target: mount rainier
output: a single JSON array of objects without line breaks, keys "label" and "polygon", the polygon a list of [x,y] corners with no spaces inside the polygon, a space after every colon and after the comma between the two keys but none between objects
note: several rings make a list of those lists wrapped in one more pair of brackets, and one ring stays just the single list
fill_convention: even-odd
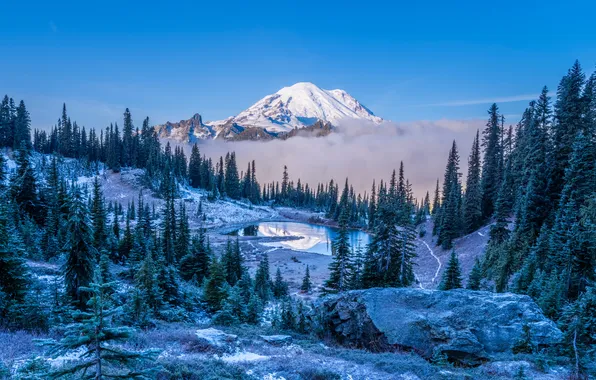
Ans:
[{"label": "mount rainier", "polygon": [[320,136],[327,134],[342,120],[348,119],[368,121],[377,124],[383,123],[383,119],[377,116],[353,97],[343,90],[324,90],[310,82],[300,82],[289,87],[285,87],[273,94],[266,96],[247,109],[235,116],[219,121],[203,122],[201,115],[195,114],[192,118],[175,123],[169,122],[155,127],[160,137],[173,139],[179,141],[192,142],[209,139],[242,140],[263,140],[282,139],[291,137],[301,130],[313,132]]}]

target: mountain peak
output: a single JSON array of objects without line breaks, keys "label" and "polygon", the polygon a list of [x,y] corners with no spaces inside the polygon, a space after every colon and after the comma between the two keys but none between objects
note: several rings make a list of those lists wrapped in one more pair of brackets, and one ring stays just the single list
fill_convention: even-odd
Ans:
[{"label": "mountain peak", "polygon": [[160,131],[160,136],[192,141],[197,139],[216,138],[229,139],[240,133],[263,138],[274,138],[287,134],[295,129],[301,129],[309,127],[318,122],[335,126],[343,120],[347,119],[372,122],[379,125],[383,120],[372,112],[344,90],[339,89],[331,90],[325,90],[310,82],[299,82],[290,86],[282,88],[275,93],[264,97],[256,103],[236,116],[223,120],[203,123],[198,113],[190,119],[155,127]]},{"label": "mountain peak", "polygon": [[303,128],[310,125],[319,120],[333,124],[337,124],[341,119],[350,119],[367,120],[378,124],[383,120],[376,116],[353,97],[343,90],[325,90],[310,82],[298,82],[291,86],[282,88],[274,94],[265,97],[235,117],[235,122],[240,125],[251,126],[263,128],[270,132],[287,132],[295,128]]}]

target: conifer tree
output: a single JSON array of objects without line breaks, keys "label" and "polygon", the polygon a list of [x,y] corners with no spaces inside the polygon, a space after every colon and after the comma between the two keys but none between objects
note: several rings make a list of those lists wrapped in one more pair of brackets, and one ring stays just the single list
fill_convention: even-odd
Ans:
[{"label": "conifer tree", "polygon": [[26,109],[24,102],[21,100],[16,110],[16,117],[14,121],[14,140],[13,145],[16,150],[22,148],[28,151],[32,148],[31,136],[30,127],[31,121],[29,113]]},{"label": "conifer tree", "polygon": [[193,237],[189,253],[180,260],[180,275],[184,280],[189,281],[194,279],[199,284],[201,284],[204,278],[208,276],[210,257],[210,253],[207,248],[205,239],[205,232],[203,228],[199,228],[199,235]]},{"label": "conifer tree", "polygon": [[333,243],[333,260],[329,266],[330,275],[325,284],[325,292],[331,293],[340,292],[347,290],[350,276],[351,276],[351,261],[350,254],[351,252],[347,227],[348,227],[348,211],[344,208],[341,213],[339,220],[339,225],[340,229],[337,237]]},{"label": "conifer tree", "polygon": [[372,188],[371,191],[371,195],[369,203],[368,218],[368,227],[369,229],[373,229],[375,225],[376,203],[377,199],[376,192],[375,181],[373,180]]},{"label": "conifer tree", "polygon": [[453,289],[462,288],[461,270],[458,258],[454,248],[451,253],[450,259],[443,275],[443,279],[439,288],[441,290],[449,290]]},{"label": "conifer tree", "polygon": [[11,194],[13,198],[22,210],[32,217],[39,217],[36,211],[39,205],[38,200],[37,185],[33,170],[30,163],[30,156],[28,151],[22,146],[19,150],[16,162],[17,166],[17,170],[11,179]]},{"label": "conifer tree", "polygon": [[139,293],[144,306],[145,304],[153,314],[157,314],[163,305],[163,299],[162,292],[158,285],[157,276],[157,272],[153,256],[150,251],[144,251],[145,255],[139,269],[136,273],[135,278],[135,286]]},{"label": "conifer tree", "polygon": [[98,177],[95,177],[93,185],[93,195],[91,211],[91,217],[93,224],[93,239],[95,248],[100,249],[105,246],[107,237],[106,226],[106,218],[103,194],[101,188]]},{"label": "conifer tree", "polygon": [[482,224],[482,202],[481,173],[479,133],[477,130],[468,162],[468,171],[466,183],[466,188],[463,208],[465,232],[470,233],[479,228]]},{"label": "conifer tree", "polygon": [[480,285],[482,277],[482,272],[480,262],[477,258],[473,267],[469,275],[466,288],[470,290],[480,290]]},{"label": "conifer tree", "polygon": [[65,247],[67,257],[63,269],[66,292],[75,305],[80,308],[84,308],[88,300],[89,293],[80,291],[80,287],[87,287],[92,282],[93,278],[95,263],[98,258],[98,253],[96,249],[93,245],[93,234],[92,225],[87,207],[79,188],[74,187],[69,206],[69,213],[66,227],[67,231],[67,239]]},{"label": "conifer tree", "polygon": [[189,181],[191,186],[195,188],[202,187],[201,174],[201,165],[202,165],[200,152],[197,144],[194,144],[192,150],[190,158],[188,167]]},{"label": "conifer tree", "polygon": [[266,253],[261,260],[257,269],[255,276],[255,293],[265,302],[269,300],[272,294],[272,282],[270,276],[270,272],[268,256]]},{"label": "conifer tree", "polygon": [[204,300],[208,305],[209,309],[213,312],[219,311],[223,305],[223,303],[227,296],[225,272],[223,266],[217,258],[213,256],[209,270],[210,276],[206,281],[204,287]]},{"label": "conifer tree", "polygon": [[288,284],[284,281],[279,267],[278,267],[276,271],[275,279],[273,285],[273,294],[275,298],[280,299],[287,296],[288,294]]},{"label": "conifer tree", "polygon": [[301,291],[302,291],[306,293],[310,293],[312,290],[312,284],[310,274],[309,266],[307,265],[306,267],[305,274],[302,281],[301,287]]},{"label": "conifer tree", "polygon": [[184,202],[180,202],[179,207],[178,220],[176,232],[175,250],[177,263],[178,262],[189,253],[189,249],[191,241],[190,230],[186,208]]},{"label": "conifer tree", "polygon": [[22,302],[27,292],[29,281],[27,265],[22,257],[24,250],[18,239],[18,232],[9,223],[8,213],[4,197],[0,197],[0,292],[11,301]]},{"label": "conifer tree", "polygon": [[[48,377],[52,379],[73,376],[80,378],[100,380],[110,378],[117,378],[138,379],[145,378],[156,368],[151,368],[140,371],[135,364],[142,361],[153,361],[157,355],[156,351],[135,352],[126,350],[114,344],[128,341],[132,336],[134,330],[130,328],[116,325],[117,317],[123,311],[119,308],[108,308],[107,294],[114,284],[104,284],[90,283],[88,287],[82,287],[79,292],[88,294],[87,312],[75,311],[72,315],[76,322],[68,326],[64,338],[58,342],[51,340],[42,341],[42,344],[50,348],[49,352],[52,357],[66,355],[79,350],[83,350],[75,365],[47,373]],[[124,371],[122,367],[129,369]],[[141,367],[147,368],[146,364]]]},{"label": "conifer tree", "polygon": [[443,197],[438,222],[438,235],[437,244],[442,246],[444,250],[452,248],[452,241],[460,235],[461,231],[461,185],[459,179],[460,175],[459,170],[459,157],[456,143],[454,140],[450,151],[445,173],[445,178],[443,186]]},{"label": "conifer tree", "polygon": [[482,168],[482,178],[481,182],[482,192],[482,215],[485,221],[493,215],[501,182],[501,168],[503,156],[503,152],[501,142],[502,135],[501,118],[497,105],[493,104],[488,111],[489,119],[483,134],[484,158]]}]

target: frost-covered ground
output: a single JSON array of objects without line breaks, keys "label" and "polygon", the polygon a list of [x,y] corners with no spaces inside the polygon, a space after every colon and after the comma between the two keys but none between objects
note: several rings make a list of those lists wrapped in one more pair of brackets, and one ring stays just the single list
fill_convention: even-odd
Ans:
[{"label": "frost-covered ground", "polygon": [[[450,257],[451,250],[445,250],[436,245],[436,237],[432,236],[433,223],[429,218],[423,226],[426,230],[425,236],[416,240],[416,250],[417,256],[415,260],[416,265],[414,271],[419,282],[417,286],[428,289],[434,289],[438,287],[441,281],[442,276]],[[454,247],[459,259],[465,284],[476,258],[481,258],[488,243],[490,230],[490,226],[484,226],[477,231],[454,240]]]}]

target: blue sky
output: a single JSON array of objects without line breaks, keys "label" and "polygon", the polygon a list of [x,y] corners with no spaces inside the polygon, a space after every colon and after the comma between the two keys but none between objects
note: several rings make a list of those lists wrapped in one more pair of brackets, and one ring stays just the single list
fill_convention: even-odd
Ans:
[{"label": "blue sky", "polygon": [[3,2],[0,26],[0,92],[26,101],[36,128],[49,126],[58,118],[62,102],[66,102],[72,117],[88,127],[104,127],[109,121],[120,121],[124,107],[130,107],[136,122],[148,115],[154,123],[187,118],[197,111],[208,120],[221,119],[239,112],[266,95],[299,81],[310,81],[325,89],[343,88],[380,116],[396,121],[484,118],[490,102],[496,99],[511,122],[516,122],[528,100],[546,85],[555,91],[558,80],[577,58],[586,71],[592,72],[596,63],[596,29],[593,23],[596,6],[594,1],[436,2],[332,2],[328,1],[274,2],[161,2],[157,5],[139,1],[65,2],[11,1]]}]

